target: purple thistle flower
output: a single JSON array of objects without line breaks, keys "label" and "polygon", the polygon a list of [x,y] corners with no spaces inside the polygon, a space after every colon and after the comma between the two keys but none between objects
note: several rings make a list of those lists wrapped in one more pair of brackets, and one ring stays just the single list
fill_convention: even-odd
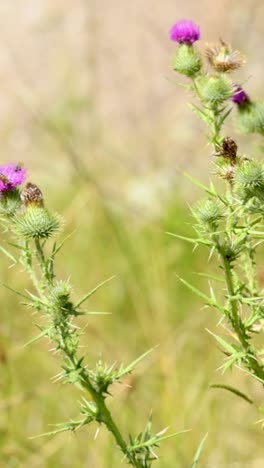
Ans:
[{"label": "purple thistle flower", "polygon": [[170,31],[170,36],[171,40],[181,43],[189,45],[193,44],[195,42],[200,39],[200,30],[199,26],[198,26],[190,20],[181,20],[174,24]]},{"label": "purple thistle flower", "polygon": [[231,101],[235,103],[239,106],[243,105],[250,102],[249,96],[246,93],[241,86],[237,85],[234,85],[235,91],[231,99]]},{"label": "purple thistle flower", "polygon": [[11,190],[20,185],[25,181],[26,177],[26,169],[23,169],[21,166],[13,164],[9,164],[7,165],[0,165],[0,192],[5,192],[9,190]]}]

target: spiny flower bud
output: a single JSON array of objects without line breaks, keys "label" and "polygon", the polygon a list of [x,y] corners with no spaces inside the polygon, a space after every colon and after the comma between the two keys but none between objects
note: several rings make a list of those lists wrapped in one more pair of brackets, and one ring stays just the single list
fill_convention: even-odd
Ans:
[{"label": "spiny flower bud", "polygon": [[255,102],[249,101],[251,102],[245,103],[242,107],[242,105],[238,106],[238,110],[236,118],[238,127],[239,127],[240,131],[247,134],[252,133],[257,133],[264,134],[264,103],[259,102]]},{"label": "spiny flower bud", "polygon": [[54,285],[50,291],[49,300],[50,308],[53,314],[55,314],[53,318],[58,323],[66,316],[73,313],[73,304],[70,299],[71,291],[72,293],[72,288],[70,284],[66,281],[56,281]]},{"label": "spiny flower bud", "polygon": [[258,161],[252,160],[253,161],[247,160],[249,161],[245,161],[237,167],[234,178],[234,182],[236,191],[239,196],[246,201],[254,196],[263,200],[264,198],[264,169],[263,164]]},{"label": "spiny flower bud", "polygon": [[177,50],[175,55],[173,59],[173,63],[172,65],[174,70],[182,74],[191,78],[196,76],[199,71],[200,71],[201,67],[201,61],[200,57],[198,53],[192,46],[185,44],[181,44]]},{"label": "spiny flower bud", "polygon": [[233,89],[232,84],[224,74],[219,76],[199,77],[196,81],[199,91],[201,98],[205,103],[212,104],[220,104],[229,99],[230,99],[233,94]]},{"label": "spiny flower bud", "polygon": [[215,71],[220,72],[227,72],[235,70],[241,67],[245,62],[245,61],[239,51],[232,50],[231,46],[220,39],[220,45],[207,44],[205,53],[209,63]]},{"label": "spiny flower bud", "polygon": [[66,306],[64,305],[69,301],[70,295],[72,291],[72,286],[66,281],[65,281],[59,280],[61,281],[56,281],[50,292],[51,296],[56,302],[62,306]]},{"label": "spiny flower bud", "polygon": [[28,207],[24,213],[20,216],[16,217],[15,221],[15,225],[17,233],[26,239],[30,240],[33,239],[46,239],[50,237],[59,230],[59,221],[58,216],[50,213],[47,209],[33,205]]},{"label": "spiny flower bud", "polygon": [[41,190],[34,184],[28,183],[21,194],[21,199],[25,209],[24,213],[20,216],[17,216],[14,222],[16,227],[17,233],[27,239],[45,239],[51,237],[59,228],[59,220],[57,215],[51,214],[48,210],[44,208],[43,196]]},{"label": "spiny flower bud", "polygon": [[262,164],[258,161],[253,160],[251,161],[249,160],[244,162],[237,168],[236,175],[236,183],[237,183],[246,187],[257,187],[264,186],[264,169]]},{"label": "spiny flower bud", "polygon": [[222,219],[223,215],[223,211],[218,201],[210,199],[206,199],[199,202],[196,206],[194,210],[194,214],[196,218],[199,222],[201,225],[206,224],[213,228],[217,228],[218,222]]}]

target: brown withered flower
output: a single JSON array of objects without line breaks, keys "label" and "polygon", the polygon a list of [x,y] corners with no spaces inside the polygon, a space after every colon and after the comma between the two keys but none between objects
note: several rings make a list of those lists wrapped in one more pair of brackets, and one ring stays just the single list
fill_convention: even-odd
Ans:
[{"label": "brown withered flower", "polygon": [[35,184],[28,182],[22,192],[20,196],[22,201],[25,206],[32,205],[38,206],[40,207],[44,206],[43,195],[40,189]]},{"label": "brown withered flower", "polygon": [[220,40],[220,44],[207,44],[206,47],[205,54],[209,63],[215,71],[220,72],[227,72],[235,70],[241,67],[245,62],[245,60],[240,52],[232,49],[231,46],[221,39]]},{"label": "brown withered flower", "polygon": [[221,156],[229,160],[233,166],[236,162],[237,154],[237,150],[238,148],[236,143],[232,138],[228,137],[226,137],[223,141],[221,146],[220,147],[218,152],[214,153],[214,156]]}]

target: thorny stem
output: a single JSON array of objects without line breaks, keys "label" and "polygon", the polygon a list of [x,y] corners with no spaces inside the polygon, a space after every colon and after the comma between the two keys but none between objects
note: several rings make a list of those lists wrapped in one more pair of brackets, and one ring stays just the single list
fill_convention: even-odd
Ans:
[{"label": "thorny stem", "polygon": [[[218,104],[211,104],[213,105],[204,106],[205,110],[208,116],[208,125],[211,131],[210,140],[210,141],[214,148],[214,151],[218,151],[221,143],[221,138],[220,134],[222,125],[222,120],[221,111],[219,111],[219,109]],[[198,98],[202,101],[202,98],[198,87],[195,79],[192,80],[193,86],[193,87]],[[211,122],[209,125],[209,118]]]},{"label": "thorny stem", "polygon": [[34,270],[32,267],[32,254],[29,248],[29,242],[27,241],[25,241],[24,249],[23,264],[30,277],[31,280],[36,290],[39,290],[39,282]]},{"label": "thorny stem", "polygon": [[[117,444],[123,452],[125,456],[128,456],[128,452],[127,445],[111,415],[111,414],[106,405],[103,397],[96,391],[91,383],[89,378],[86,373],[84,368],[82,368],[81,373],[83,387],[87,390],[96,404],[100,418],[97,422],[105,424],[108,429],[113,435],[115,439]],[[73,357],[66,347],[64,351],[67,356],[72,364],[77,368],[76,358]],[[140,467],[140,465],[135,465],[136,467]]]},{"label": "thorny stem", "polygon": [[[71,364],[80,374],[82,386],[87,390],[95,404],[98,411],[98,414],[96,418],[99,424],[104,424],[112,434],[117,444],[126,458],[128,462],[136,468],[144,468],[144,465],[129,452],[129,448],[121,433],[112,417],[112,416],[105,402],[105,397],[94,388],[86,371],[85,367],[81,366],[75,352],[70,349],[65,338],[65,328],[61,330],[59,326],[57,328],[61,340],[60,349],[68,359]],[[37,257],[40,263],[41,269],[44,274],[45,287],[48,288],[54,284],[53,278],[47,277],[47,269],[46,267],[47,263],[44,252],[39,240],[35,240],[35,244]],[[39,293],[40,293],[38,280],[37,282],[32,262],[28,266],[28,270],[32,271],[31,277],[34,278],[34,283]],[[69,329],[69,322],[63,325],[63,326]]]},{"label": "thorny stem", "polygon": [[218,105],[216,104],[211,107],[210,112],[212,116],[213,123],[212,124],[212,131],[211,142],[213,146],[216,152],[219,148],[221,141],[220,133],[221,129],[221,119],[220,121],[221,113],[219,112]]},{"label": "thorny stem", "polygon": [[239,313],[238,304],[235,294],[234,284],[233,279],[232,269],[231,265],[224,252],[220,248],[219,252],[222,259],[225,278],[227,289],[228,291],[231,317],[232,324],[242,345],[245,349],[249,346],[245,338],[242,321],[241,321]]},{"label": "thorny stem", "polygon": [[248,342],[241,318],[240,318],[237,299],[235,297],[235,292],[232,272],[232,268],[228,260],[224,254],[220,250],[220,254],[222,259],[229,299],[230,308],[232,325],[242,346],[243,350],[247,353],[248,366],[252,369],[256,376],[260,378],[264,383],[264,370],[262,366],[258,362],[254,352],[252,348]]},{"label": "thorny stem", "polygon": [[[237,297],[234,283],[232,262],[228,257],[223,246],[220,241],[217,235],[214,234],[213,237],[217,250],[221,258],[228,294],[229,310],[230,314],[229,318],[243,350],[246,354],[247,364],[248,367],[253,370],[254,374],[262,380],[264,385],[264,369],[258,362],[256,355],[253,348],[249,343],[245,328],[239,312],[239,300]],[[232,206],[232,194],[230,189],[229,212],[227,218],[227,231],[232,233],[235,227],[236,223],[235,217]],[[251,272],[249,275],[251,278],[251,287],[255,289],[255,272],[253,267],[254,263],[254,255],[252,251],[248,251],[248,262],[250,262]]]}]

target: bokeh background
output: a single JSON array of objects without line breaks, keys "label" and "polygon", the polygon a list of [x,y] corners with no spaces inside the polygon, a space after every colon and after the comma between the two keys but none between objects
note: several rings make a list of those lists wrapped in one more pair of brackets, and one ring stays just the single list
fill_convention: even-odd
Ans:
[{"label": "bokeh background", "polygon": [[[187,106],[190,96],[173,82],[179,78],[169,69],[175,45],[168,40],[168,30],[173,23],[182,18],[189,18],[200,24],[204,41],[216,41],[220,36],[242,51],[248,58],[247,66],[240,71],[237,79],[246,82],[247,91],[255,97],[263,98],[263,33],[264,5],[262,0],[185,0],[136,0],[132,2],[117,0],[17,0],[13,2],[0,1],[0,149],[2,162],[23,162],[28,167],[31,181],[39,183],[45,194],[46,204],[62,214],[65,220],[64,234],[72,234],[58,263],[58,275],[75,283],[75,295],[80,295],[113,274],[117,277],[91,299],[90,309],[111,311],[111,316],[90,318],[84,340],[88,362],[93,364],[100,354],[105,361],[128,362],[150,347],[160,345],[126,382],[129,386],[115,386],[111,408],[125,431],[135,433],[143,428],[152,409],[155,431],[170,425],[171,432],[188,428],[192,431],[162,444],[156,466],[164,468],[190,468],[196,448],[205,433],[209,432],[200,467],[223,468],[260,468],[264,466],[263,436],[257,406],[263,403],[262,388],[236,370],[224,376],[217,370],[223,357],[205,328],[216,329],[219,318],[214,311],[202,308],[202,304],[179,284],[176,273],[207,291],[207,281],[195,273],[216,269],[214,262],[206,263],[207,251],[192,251],[189,246],[166,235],[166,230],[185,235],[191,235],[191,217],[187,206],[202,194],[181,174],[184,170],[206,182],[210,176],[210,150],[206,144],[206,131]],[[75,435],[68,434],[36,439],[30,437],[50,430],[50,424],[74,418],[79,394],[74,389],[52,383],[51,378],[59,370],[59,359],[52,358],[45,340],[25,349],[22,345],[34,336],[37,317],[32,317],[12,293],[1,288],[0,355],[0,467],[60,467],[115,468],[125,465],[110,436],[103,429],[95,441],[95,426],[85,428]],[[1,281],[21,290],[32,287],[24,274],[9,266],[9,262],[1,257],[0,271]],[[209,382],[233,384],[255,398],[256,405],[251,405],[222,390],[210,389]],[[242,153],[253,152],[261,157],[261,139],[237,135]],[[226,132],[235,136],[232,120]]]}]

